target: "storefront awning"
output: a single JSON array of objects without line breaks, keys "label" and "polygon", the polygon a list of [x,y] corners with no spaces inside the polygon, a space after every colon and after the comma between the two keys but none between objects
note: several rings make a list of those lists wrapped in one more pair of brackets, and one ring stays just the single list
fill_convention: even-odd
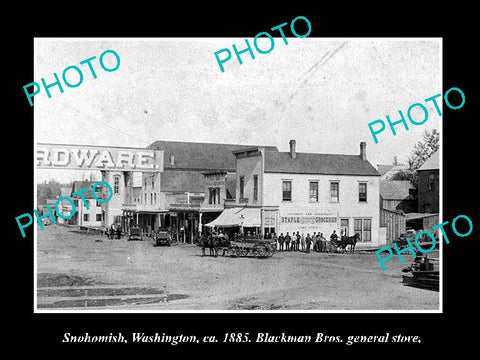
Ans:
[{"label": "storefront awning", "polygon": [[256,208],[230,208],[224,210],[216,219],[209,223],[205,224],[205,226],[212,227],[222,227],[239,226],[243,225],[245,227],[261,227],[260,209]]}]

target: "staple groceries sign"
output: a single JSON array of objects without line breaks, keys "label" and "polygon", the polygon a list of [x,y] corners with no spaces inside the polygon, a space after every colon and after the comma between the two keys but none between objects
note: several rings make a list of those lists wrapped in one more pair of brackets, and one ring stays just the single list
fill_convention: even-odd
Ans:
[{"label": "staple groceries sign", "polygon": [[46,169],[57,169],[98,170],[125,171],[140,171],[144,172],[155,171],[163,171],[163,150],[155,150],[139,148],[109,147],[78,145],[65,145],[38,143],[36,151],[36,164],[37,168]]}]

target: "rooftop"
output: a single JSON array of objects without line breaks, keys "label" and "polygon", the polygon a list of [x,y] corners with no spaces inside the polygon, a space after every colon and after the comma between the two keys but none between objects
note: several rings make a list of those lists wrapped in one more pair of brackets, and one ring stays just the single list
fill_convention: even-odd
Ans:
[{"label": "rooftop", "polygon": [[205,179],[203,174],[197,171],[170,171],[166,170],[161,173],[161,181],[160,179],[161,187],[161,191],[176,192],[205,192]]},{"label": "rooftop", "polygon": [[305,153],[296,153],[296,158],[292,158],[289,152],[265,151],[265,172],[276,173],[316,174],[349,175],[380,176],[379,172],[372,166],[368,160],[362,160],[359,155],[327,154]]},{"label": "rooftop", "polygon": [[[80,190],[84,188],[88,188],[90,190],[85,191],[82,193],[86,200],[87,199],[94,199],[91,190],[93,186],[93,185],[97,183],[97,181],[74,181],[72,186],[72,190],[71,193],[73,193]],[[102,186],[97,186],[96,191],[98,192],[97,193],[101,190]],[[74,195],[71,197],[77,198],[81,198],[81,196],[79,195]],[[99,197],[101,196],[96,196]]]},{"label": "rooftop", "polygon": [[[235,157],[232,152],[243,149],[257,147],[250,145],[223,144],[211,143],[185,142],[167,141],[159,140],[147,147],[150,149],[164,150],[164,166],[165,170],[187,170],[204,171],[215,170],[236,171],[236,162]],[[277,146],[260,146],[269,150],[278,151]]]},{"label": "rooftop", "polygon": [[414,189],[414,187],[410,181],[398,181],[380,180],[380,194],[384,200],[402,200],[409,197],[410,193],[410,189]]},{"label": "rooftop", "polygon": [[418,169],[419,171],[424,170],[438,170],[439,168],[440,162],[439,155],[439,151],[438,151],[434,153],[433,153],[427,161]]}]

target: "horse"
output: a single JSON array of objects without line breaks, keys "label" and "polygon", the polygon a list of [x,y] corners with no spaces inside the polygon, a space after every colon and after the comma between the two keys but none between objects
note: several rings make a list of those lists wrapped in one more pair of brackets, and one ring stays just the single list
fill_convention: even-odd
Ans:
[{"label": "horse", "polygon": [[335,243],[336,246],[342,248],[345,252],[347,246],[350,245],[350,253],[354,253],[357,240],[358,242],[360,238],[360,237],[359,233],[356,233],[352,236],[342,236],[340,241],[336,242]]},{"label": "horse", "polygon": [[210,254],[210,256],[218,257],[218,249],[220,248],[224,248],[223,255],[224,257],[226,248],[230,245],[230,242],[226,236],[225,237],[211,236],[206,237],[202,236],[197,244],[199,246],[202,248],[202,256],[205,256],[205,248],[209,248]]}]

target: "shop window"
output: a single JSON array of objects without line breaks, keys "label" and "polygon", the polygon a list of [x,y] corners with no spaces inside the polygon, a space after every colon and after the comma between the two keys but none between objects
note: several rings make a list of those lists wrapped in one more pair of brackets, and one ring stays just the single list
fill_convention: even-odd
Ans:
[{"label": "shop window", "polygon": [[341,230],[343,230],[343,236],[349,236],[349,219],[341,219]]},{"label": "shop window", "polygon": [[355,220],[354,218],[354,233],[358,233],[360,236],[359,242],[360,241],[364,242],[371,241],[371,219],[368,218],[364,219],[360,218],[356,218]]}]

